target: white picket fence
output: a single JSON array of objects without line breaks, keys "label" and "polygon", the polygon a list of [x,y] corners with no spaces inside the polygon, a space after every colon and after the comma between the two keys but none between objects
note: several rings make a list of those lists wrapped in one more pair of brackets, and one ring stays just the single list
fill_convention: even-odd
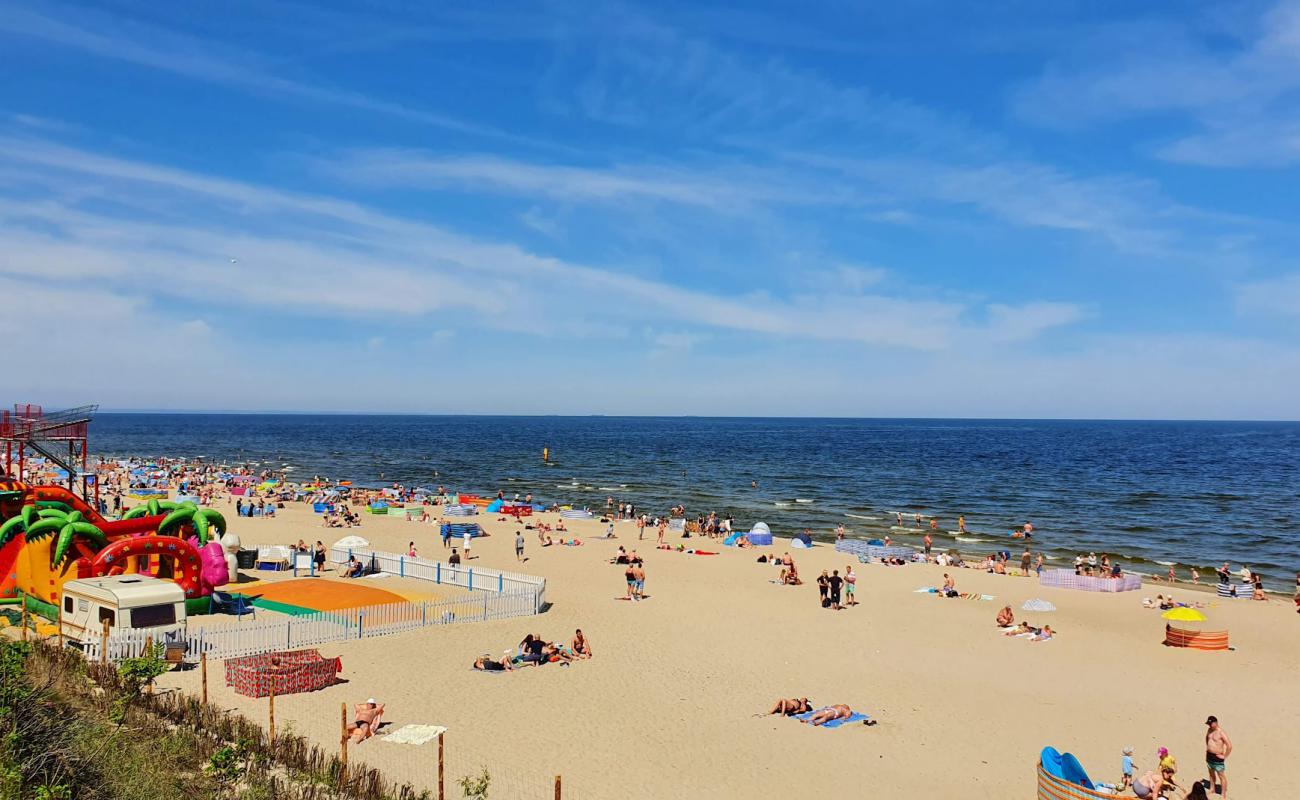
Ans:
[{"label": "white picket fence", "polygon": [[[257,620],[221,628],[197,628],[164,637],[155,643],[183,645],[185,659],[192,662],[205,652],[209,659],[221,659],[316,646],[334,642],[391,635],[432,626],[469,623],[535,615],[538,608],[534,592],[483,592],[475,595],[445,600],[368,606],[265,621]],[[111,633],[106,639],[108,659],[115,662],[141,655],[150,639],[148,631],[127,630]],[[78,644],[89,661],[100,660],[103,638]]]},{"label": "white picket fence", "polygon": [[473,591],[488,591],[502,593],[529,591],[536,593],[539,614],[545,600],[545,578],[463,564],[455,565],[443,562],[360,548],[334,548],[330,549],[328,559],[336,567],[345,563],[354,555],[365,566],[373,566],[385,574],[429,581],[437,584],[458,586]]},{"label": "white picket fence", "polygon": [[[545,578],[490,569],[451,564],[362,549],[333,548],[328,557],[335,565],[346,563],[353,554],[365,565],[383,573],[469,589],[470,595],[443,600],[369,606],[238,624],[220,628],[191,628],[185,632],[169,635],[155,643],[183,645],[185,659],[192,662],[206,652],[208,659],[222,659],[323,645],[334,642],[391,635],[431,626],[468,623],[535,615],[542,612],[545,602]],[[108,660],[115,662],[141,655],[151,638],[146,631],[124,630],[77,645],[90,661],[101,660],[101,650],[106,646]]]}]

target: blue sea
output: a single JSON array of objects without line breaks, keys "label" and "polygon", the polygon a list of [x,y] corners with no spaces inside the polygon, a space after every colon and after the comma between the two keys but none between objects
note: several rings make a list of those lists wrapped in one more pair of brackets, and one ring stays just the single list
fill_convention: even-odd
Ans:
[{"label": "blue sea", "polygon": [[[1226,560],[1263,572],[1270,587],[1285,588],[1300,565],[1300,423],[848,419],[179,414],[103,414],[91,426],[92,454],[200,457],[231,463],[259,462],[265,468],[292,467],[295,480],[319,475],[374,486],[399,483],[489,494],[532,492],[538,499],[603,508],[607,496],[632,503],[653,516],[680,502],[691,515],[713,511],[734,516],[739,530],[763,520],[780,536],[808,528],[827,541],[840,524],[853,536],[920,544],[922,533],[892,529],[897,511],[939,518],[937,545],[973,554],[1021,548],[1008,532],[1029,520],[1036,529],[1034,547],[1066,566],[1078,552],[1110,553],[1132,570],[1163,573],[1172,562],[1185,580],[1189,564],[1202,568],[1203,580],[1214,581],[1208,569]],[[958,514],[965,516],[969,534],[954,538]],[[542,463],[542,447],[549,448],[551,463]]]}]

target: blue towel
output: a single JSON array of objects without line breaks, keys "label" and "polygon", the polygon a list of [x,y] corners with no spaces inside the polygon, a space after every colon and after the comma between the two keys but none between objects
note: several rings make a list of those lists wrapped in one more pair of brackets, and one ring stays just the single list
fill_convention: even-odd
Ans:
[{"label": "blue towel", "polygon": [[[857,712],[853,712],[850,717],[833,720],[816,727],[834,729],[846,724],[865,722],[869,718],[865,715]],[[810,718],[815,712],[807,712],[794,716],[798,719],[803,720]]]}]

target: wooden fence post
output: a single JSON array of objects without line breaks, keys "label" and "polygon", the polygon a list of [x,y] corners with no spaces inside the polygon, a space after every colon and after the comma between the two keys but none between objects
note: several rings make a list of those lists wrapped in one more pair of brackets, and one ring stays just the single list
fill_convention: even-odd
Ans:
[{"label": "wooden fence post", "polygon": [[62,629],[62,615],[63,603],[60,601],[56,608],[57,645],[61,649],[63,648],[64,644]]},{"label": "wooden fence post", "polygon": [[562,794],[562,780],[560,775],[556,775],[554,782],[554,796],[555,800],[561,800]]},{"label": "wooden fence post", "polygon": [[105,617],[102,621],[100,665],[106,665],[108,661],[108,652],[109,620]]},{"label": "wooden fence post", "polygon": [[348,723],[347,702],[341,702],[341,721],[340,758],[341,764],[340,783],[345,784],[347,779],[349,734],[347,729]]},{"label": "wooden fence post", "polygon": [[29,619],[25,596],[23,599],[21,615],[22,635],[22,641],[28,641],[28,631]]},{"label": "wooden fence post", "polygon": [[438,796],[438,800],[445,800],[444,770],[445,762],[445,731],[438,736],[438,771],[437,776]]},{"label": "wooden fence post", "polygon": [[270,677],[269,708],[269,742],[274,748],[275,738],[275,678],[273,673]]},{"label": "wooden fence post", "polygon": [[[150,659],[153,655],[153,637],[149,634],[145,639],[144,648],[141,654],[142,658]],[[153,695],[153,680],[150,679],[145,688],[147,694]]]},{"label": "wooden fence post", "polygon": [[202,701],[205,706],[208,702],[208,677],[207,656],[206,652],[202,652],[200,656],[201,682],[202,687],[201,692]]}]

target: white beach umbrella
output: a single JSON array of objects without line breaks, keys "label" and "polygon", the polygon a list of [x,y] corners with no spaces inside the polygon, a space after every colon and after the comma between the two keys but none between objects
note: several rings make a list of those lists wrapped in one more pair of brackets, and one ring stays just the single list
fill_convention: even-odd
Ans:
[{"label": "white beach umbrella", "polygon": [[350,535],[339,540],[332,545],[333,547],[346,549],[349,548],[364,548],[369,547],[370,542],[362,537],[355,535]]},{"label": "white beach umbrella", "polygon": [[1032,599],[1025,602],[1022,606],[1022,610],[1040,612],[1046,612],[1055,611],[1056,607],[1048,601],[1041,599]]}]

